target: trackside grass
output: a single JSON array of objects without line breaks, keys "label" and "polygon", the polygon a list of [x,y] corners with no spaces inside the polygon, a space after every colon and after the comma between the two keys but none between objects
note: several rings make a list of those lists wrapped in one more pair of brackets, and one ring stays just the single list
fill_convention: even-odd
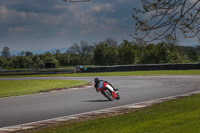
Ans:
[{"label": "trackside grass", "polygon": [[86,77],[107,76],[153,76],[170,75],[200,75],[200,70],[158,70],[154,71],[134,71],[118,72],[109,72],[93,73],[80,73],[64,74],[51,74],[45,75],[47,74],[41,75],[24,75],[8,76],[0,76],[0,78],[15,77]]},{"label": "trackside grass", "polygon": [[67,88],[71,87],[80,86],[88,84],[88,82],[87,81],[83,81],[67,80],[0,80],[0,97],[6,97],[22,95],[32,94],[37,93],[43,91],[47,91],[56,89]]},{"label": "trackside grass", "polygon": [[127,113],[122,115],[114,116],[106,118],[101,118],[84,122],[76,122],[69,124],[59,126],[45,129],[38,131],[34,132],[44,133],[42,132],[49,133],[104,133],[158,133],[195,133],[200,132],[200,95],[195,96],[187,97],[158,104],[152,106],[147,108],[130,113]]}]

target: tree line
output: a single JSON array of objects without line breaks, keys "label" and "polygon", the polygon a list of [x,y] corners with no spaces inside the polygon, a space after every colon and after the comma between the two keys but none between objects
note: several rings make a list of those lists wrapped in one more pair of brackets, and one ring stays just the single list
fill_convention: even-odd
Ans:
[{"label": "tree line", "polygon": [[163,41],[156,44],[152,43],[147,43],[140,41],[131,41],[123,40],[123,42],[119,44],[115,40],[111,38],[107,38],[105,41],[101,41],[97,43],[91,44],[85,41],[80,41],[80,43],[76,43],[71,45],[65,53],[61,53],[59,49],[54,52],[46,52],[42,54],[34,54],[29,51],[22,51],[17,55],[10,55],[10,48],[6,47],[5,46],[1,52],[0,61],[0,67],[4,69],[39,69],[43,63],[47,62],[54,63],[56,67],[79,65],[120,65],[143,64],[149,64],[172,63],[200,63],[200,45],[194,47],[184,46],[179,46],[177,40],[171,40],[167,39]]}]

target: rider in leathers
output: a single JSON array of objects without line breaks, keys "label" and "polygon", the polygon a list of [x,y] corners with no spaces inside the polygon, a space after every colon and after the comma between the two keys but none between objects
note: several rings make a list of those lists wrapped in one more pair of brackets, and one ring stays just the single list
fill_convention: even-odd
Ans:
[{"label": "rider in leathers", "polygon": [[94,79],[95,85],[94,86],[97,92],[99,92],[98,87],[99,82],[103,81],[104,82],[108,84],[110,85],[105,86],[108,88],[112,91],[118,91],[118,89],[115,89],[113,85],[109,82],[108,81],[100,80],[97,78]]}]

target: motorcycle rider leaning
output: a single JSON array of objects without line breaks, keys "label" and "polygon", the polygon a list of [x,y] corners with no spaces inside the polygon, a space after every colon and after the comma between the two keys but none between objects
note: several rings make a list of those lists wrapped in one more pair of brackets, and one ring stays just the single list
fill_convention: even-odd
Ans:
[{"label": "motorcycle rider leaning", "polygon": [[94,86],[97,92],[99,92],[98,87],[99,82],[104,82],[110,85],[111,86],[107,86],[111,91],[114,90],[112,91],[117,91],[119,90],[114,88],[114,87],[110,82],[102,80],[99,80],[99,78],[95,78],[94,80],[95,84]]}]

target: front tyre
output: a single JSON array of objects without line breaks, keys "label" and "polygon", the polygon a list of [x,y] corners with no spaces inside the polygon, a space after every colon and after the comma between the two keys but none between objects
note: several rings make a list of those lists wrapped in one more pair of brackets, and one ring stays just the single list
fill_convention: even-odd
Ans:
[{"label": "front tyre", "polygon": [[112,96],[111,90],[110,92],[108,89],[104,92],[104,96],[110,100],[111,101],[115,100],[114,99]]}]

